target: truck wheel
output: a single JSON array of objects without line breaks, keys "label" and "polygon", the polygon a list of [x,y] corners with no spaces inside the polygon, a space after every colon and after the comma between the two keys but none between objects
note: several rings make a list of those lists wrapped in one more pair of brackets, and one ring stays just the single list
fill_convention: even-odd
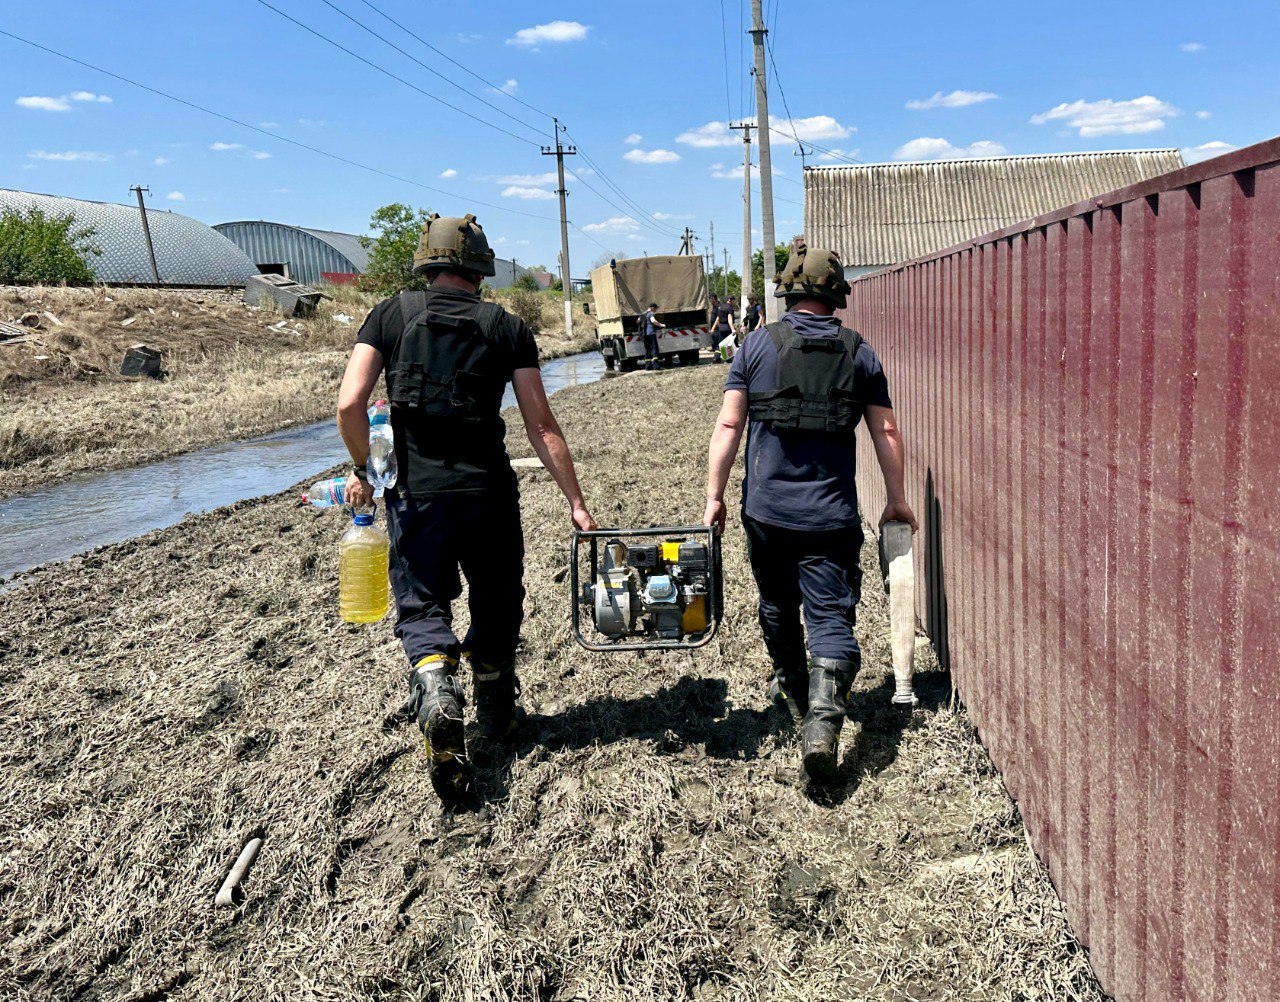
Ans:
[{"label": "truck wheel", "polygon": [[626,373],[637,371],[638,363],[638,358],[621,357],[618,361],[618,367],[621,372]]},{"label": "truck wheel", "polygon": [[693,366],[697,364],[699,360],[699,350],[694,349],[680,352],[678,356],[681,366]]},{"label": "truck wheel", "polygon": [[614,356],[602,353],[604,363],[606,370],[611,372],[615,370],[616,364]]}]

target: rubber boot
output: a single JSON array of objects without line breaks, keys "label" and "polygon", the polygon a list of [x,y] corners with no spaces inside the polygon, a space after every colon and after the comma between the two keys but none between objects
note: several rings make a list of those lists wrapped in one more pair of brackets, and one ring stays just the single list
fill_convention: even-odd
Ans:
[{"label": "rubber boot", "polygon": [[477,724],[481,734],[487,741],[504,742],[512,737],[526,718],[525,710],[519,701],[521,690],[513,658],[497,666],[491,665],[469,657],[473,675],[473,685]]},{"label": "rubber boot", "polygon": [[799,724],[808,712],[809,704],[809,679],[803,667],[789,666],[784,667],[775,663],[774,671],[769,688],[769,698],[772,703],[787,712],[795,723]]},{"label": "rubber boot", "polygon": [[806,774],[815,781],[824,782],[834,779],[837,774],[839,762],[839,736],[847,711],[849,690],[858,667],[855,662],[814,656],[810,661],[808,698],[809,704],[802,726],[803,763]]},{"label": "rubber boot", "polygon": [[458,663],[453,658],[438,654],[420,660],[409,675],[410,705],[424,738],[433,787],[444,802],[454,804],[466,797],[472,786],[471,768],[466,754],[462,708],[464,704],[463,692],[454,675]]}]

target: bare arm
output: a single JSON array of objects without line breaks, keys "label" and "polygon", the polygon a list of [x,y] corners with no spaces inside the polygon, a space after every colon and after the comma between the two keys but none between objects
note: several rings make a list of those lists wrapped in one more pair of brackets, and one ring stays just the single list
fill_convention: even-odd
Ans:
[{"label": "bare arm", "polygon": [[[369,422],[367,410],[370,396],[382,370],[383,362],[381,354],[369,344],[357,343],[349,360],[339,391],[337,414],[337,425],[353,463],[357,466],[365,466],[368,458]],[[367,483],[353,476],[348,478],[346,500],[353,506],[368,505],[372,499],[372,492]]]},{"label": "bare arm", "polygon": [[523,368],[515,371],[513,378],[513,387],[529,441],[543,464],[548,470],[570,504],[574,523],[580,529],[594,529],[596,525],[585,505],[570,452],[561,429],[550,407],[538,368]]},{"label": "bare arm", "polygon": [[905,464],[905,446],[892,409],[870,404],[866,410],[866,421],[886,485],[887,503],[879,523],[883,525],[888,521],[895,520],[909,523],[914,533],[918,528],[917,520],[906,499],[904,468]]},{"label": "bare arm", "polygon": [[717,526],[722,532],[728,515],[723,499],[730,471],[736,458],[747,418],[747,394],[741,390],[726,390],[711,438],[708,453],[707,498],[703,524]]}]

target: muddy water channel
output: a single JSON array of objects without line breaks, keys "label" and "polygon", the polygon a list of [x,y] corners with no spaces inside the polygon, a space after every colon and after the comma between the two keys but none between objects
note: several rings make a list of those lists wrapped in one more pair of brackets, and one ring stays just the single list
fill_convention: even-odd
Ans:
[{"label": "muddy water channel", "polygon": [[[211,510],[243,499],[277,493],[344,460],[345,450],[332,420],[182,454],[148,465],[102,474],[80,476],[0,502],[0,581],[24,570],[177,523],[190,514]],[[599,352],[588,352],[543,363],[542,372],[548,394],[573,385],[595,382],[606,374]],[[514,395],[509,387],[502,406],[515,406]]]}]

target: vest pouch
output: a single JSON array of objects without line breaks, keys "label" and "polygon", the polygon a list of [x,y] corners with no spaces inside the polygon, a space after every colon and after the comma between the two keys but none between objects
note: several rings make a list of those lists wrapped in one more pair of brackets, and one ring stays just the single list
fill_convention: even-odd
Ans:
[{"label": "vest pouch", "polygon": [[465,421],[482,421],[497,418],[506,381],[501,372],[493,340],[504,311],[492,304],[480,304],[476,319],[448,317],[431,312],[422,294],[407,293],[400,296],[405,325],[387,368],[388,398],[393,406],[411,409],[421,415]]}]

